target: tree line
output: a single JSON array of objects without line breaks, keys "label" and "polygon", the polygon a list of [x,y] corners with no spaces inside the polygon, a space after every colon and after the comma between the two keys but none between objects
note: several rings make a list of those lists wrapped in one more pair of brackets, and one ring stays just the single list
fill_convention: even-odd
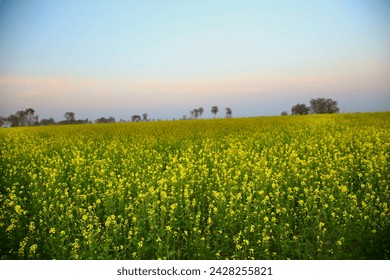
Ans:
[{"label": "tree line", "polygon": [[64,115],[65,120],[57,122],[52,118],[44,119],[39,120],[39,116],[35,114],[35,109],[29,108],[25,110],[20,110],[13,114],[7,117],[0,117],[0,127],[6,124],[11,127],[30,126],[50,125],[63,124],[77,124],[92,123],[88,119],[84,120],[75,120],[75,113],[71,112],[66,112]]},{"label": "tree line", "polygon": [[[89,120],[75,119],[75,112],[65,112],[63,116],[66,119],[56,122],[53,118],[43,119],[39,120],[39,116],[35,114],[35,110],[31,108],[19,111],[7,117],[0,117],[0,127],[5,125],[13,127],[26,126],[54,125],[59,124],[88,124],[93,123]],[[328,98],[312,98],[310,101],[310,107],[302,103],[298,103],[291,108],[291,115],[319,114],[332,113],[338,113],[339,111],[338,102]],[[183,116],[182,120],[201,118],[204,112],[204,108],[200,107],[190,111],[190,117]],[[133,115],[130,120],[134,122],[145,121],[150,121],[146,112],[142,116],[138,115]],[[114,117],[104,118],[106,117],[101,117],[93,121],[96,123],[115,123],[116,121]],[[232,118],[232,109],[226,106],[225,111],[225,118]],[[218,106],[212,106],[210,112],[216,117],[219,112]],[[288,115],[288,111],[283,111],[281,115]],[[127,122],[121,119],[119,122]]]},{"label": "tree line", "polygon": [[[88,119],[76,119],[74,112],[65,112],[63,115],[65,119],[57,122],[52,118],[44,119],[39,120],[39,116],[35,114],[35,109],[29,108],[25,110],[20,110],[15,113],[7,117],[0,117],[0,127],[5,126],[15,127],[26,126],[43,126],[52,125],[75,124],[89,124],[94,123]],[[102,117],[95,120],[95,123],[112,123],[116,122],[114,117],[104,118],[106,117]],[[125,122],[124,120],[120,120],[121,122]],[[148,116],[145,113],[144,116]]]},{"label": "tree line", "polygon": [[[296,103],[298,104],[292,106],[291,111],[291,115],[305,115],[310,113],[313,114],[326,114],[339,113],[340,110],[338,106],[338,102],[328,98],[329,99],[323,98],[312,98],[310,101],[310,106],[305,105],[307,104],[301,103]],[[281,115],[288,115],[288,111],[284,111]]]},{"label": "tree line", "polygon": [[[196,108],[192,110],[191,110],[190,114],[190,118],[188,118],[185,114],[183,117],[184,121],[185,119],[196,119],[201,118],[204,112],[204,110],[201,106],[200,108]],[[232,109],[228,107],[226,107],[225,110],[225,117],[227,118],[231,118],[232,116]],[[212,106],[211,108],[211,112],[214,116],[215,119],[217,114],[218,114],[219,110],[218,106]]]},{"label": "tree line", "polygon": [[[53,118],[43,119],[39,120],[39,116],[35,114],[35,109],[29,108],[24,110],[20,110],[13,114],[7,117],[0,117],[0,127],[5,126],[15,127],[26,126],[41,126],[52,125],[75,124],[89,124],[94,123],[88,119],[76,119],[74,112],[65,112],[63,116],[64,116],[64,120],[56,122]],[[190,112],[190,118],[184,115],[182,120],[193,119],[198,119],[204,113],[204,109],[202,107],[194,109]],[[142,121],[146,122],[150,120],[147,113],[140,115],[131,115],[131,122],[138,122]],[[117,121],[112,116],[108,118],[104,117],[99,118],[94,121],[96,123],[114,123]],[[225,114],[226,118],[232,118],[232,110],[228,106],[225,110]],[[215,118],[219,110],[217,106],[211,106],[211,112]],[[122,119],[118,122],[128,122]]]}]

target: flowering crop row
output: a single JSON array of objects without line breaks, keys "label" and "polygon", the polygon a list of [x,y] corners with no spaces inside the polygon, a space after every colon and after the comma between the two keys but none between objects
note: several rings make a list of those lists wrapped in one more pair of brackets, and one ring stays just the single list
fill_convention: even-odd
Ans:
[{"label": "flowering crop row", "polygon": [[390,258],[390,212],[389,165],[390,113],[376,113],[252,118],[215,120],[178,121],[147,123],[107,124],[0,129],[0,258],[6,259],[341,259]]}]

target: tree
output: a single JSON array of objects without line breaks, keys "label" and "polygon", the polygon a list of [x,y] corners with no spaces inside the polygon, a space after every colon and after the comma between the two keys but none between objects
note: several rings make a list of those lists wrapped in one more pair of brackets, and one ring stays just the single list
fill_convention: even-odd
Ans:
[{"label": "tree", "polygon": [[196,108],[194,109],[190,112],[191,116],[193,119],[197,119],[198,118],[200,113],[199,111],[200,110]]},{"label": "tree", "polygon": [[225,107],[226,118],[231,118],[232,116],[232,112],[231,108],[227,107],[226,109]]},{"label": "tree", "polygon": [[219,111],[217,106],[212,106],[211,111],[212,114],[214,114],[214,119],[216,116],[216,115],[218,112]]},{"label": "tree", "polygon": [[133,115],[131,119],[132,119],[133,122],[137,122],[141,121],[141,116],[137,115]]},{"label": "tree", "polygon": [[99,123],[113,123],[115,122],[115,118],[113,117],[109,117],[108,119],[104,117],[102,117],[98,119],[94,122]]},{"label": "tree", "polygon": [[65,118],[67,123],[70,124],[70,123],[74,123],[75,121],[75,113],[73,112],[66,112],[64,115]]},{"label": "tree", "polygon": [[34,125],[38,123],[38,116],[35,116],[35,110],[31,108],[29,108],[25,110],[26,125],[30,126]]},{"label": "tree", "polygon": [[19,118],[18,114],[11,114],[7,119],[7,120],[10,124],[11,127],[16,127],[20,126],[20,116]]},{"label": "tree", "polygon": [[27,108],[29,109],[17,111],[17,113],[10,115],[7,119],[7,121],[11,123],[11,127],[26,126],[30,126],[38,124],[38,116],[35,116],[35,110],[31,108]]},{"label": "tree", "polygon": [[305,104],[301,104],[299,103],[297,104],[293,106],[292,106],[291,110],[291,114],[294,115],[303,115],[308,114],[310,110],[309,107],[308,108]]},{"label": "tree", "polygon": [[310,112],[316,114],[320,114],[329,113],[327,114],[333,113],[337,113],[339,112],[339,108],[337,104],[337,101],[335,101],[331,99],[319,98],[315,98],[317,99],[311,99],[310,102]]},{"label": "tree", "polygon": [[55,124],[55,120],[52,118],[48,118],[50,119],[42,119],[40,122],[41,125],[53,125]]},{"label": "tree", "polygon": [[199,117],[201,117],[204,112],[204,109],[201,107],[198,109]]},{"label": "tree", "polygon": [[19,122],[18,126],[26,126],[27,122],[27,111],[25,111],[21,110],[16,113],[16,117],[18,118],[18,124]]},{"label": "tree", "polygon": [[143,121],[148,121],[148,115],[149,114],[145,113],[143,115]]},{"label": "tree", "polygon": [[283,111],[281,114],[281,116],[287,116],[288,114],[288,112],[287,111]]}]

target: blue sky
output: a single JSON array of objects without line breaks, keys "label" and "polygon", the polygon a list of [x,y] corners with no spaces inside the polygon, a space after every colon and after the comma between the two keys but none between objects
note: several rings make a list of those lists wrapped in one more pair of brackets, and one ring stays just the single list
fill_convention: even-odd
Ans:
[{"label": "blue sky", "polygon": [[222,117],[225,106],[232,108],[234,116],[278,115],[298,102],[309,104],[310,98],[323,97],[338,100],[340,108],[345,112],[390,110],[390,1],[383,0],[271,1],[216,1],[98,1],[0,0],[0,115],[4,116],[32,106],[41,118],[53,117],[60,121],[65,111],[74,111],[77,118],[95,119],[102,116],[129,119],[134,114],[148,113],[151,118],[171,119],[188,115],[193,108],[205,107],[205,117],[211,116],[210,109],[213,105],[219,106]]}]

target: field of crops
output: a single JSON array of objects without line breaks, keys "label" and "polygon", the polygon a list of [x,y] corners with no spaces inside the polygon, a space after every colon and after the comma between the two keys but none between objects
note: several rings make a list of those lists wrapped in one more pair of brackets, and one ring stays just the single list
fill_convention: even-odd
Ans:
[{"label": "field of crops", "polygon": [[386,259],[390,258],[390,183],[390,113],[372,113],[251,118],[81,125],[0,129],[0,259]]}]

